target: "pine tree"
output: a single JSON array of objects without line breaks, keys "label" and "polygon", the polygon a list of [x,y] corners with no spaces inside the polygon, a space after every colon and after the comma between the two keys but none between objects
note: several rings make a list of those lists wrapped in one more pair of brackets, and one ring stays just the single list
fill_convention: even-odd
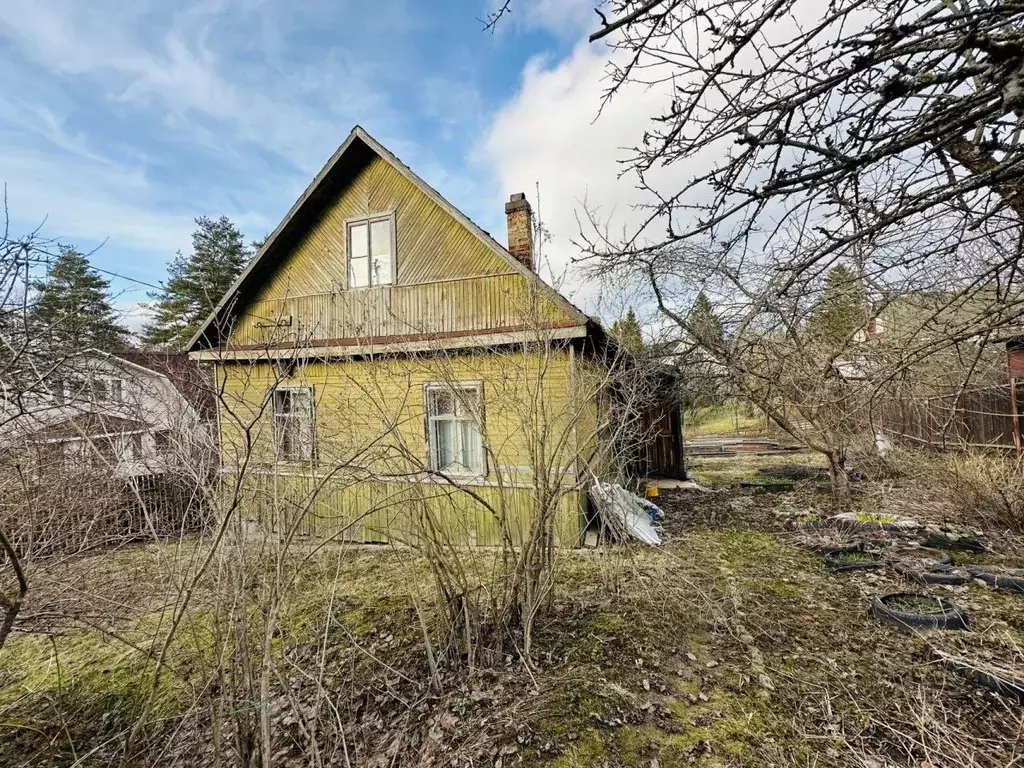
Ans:
[{"label": "pine tree", "polygon": [[57,257],[49,269],[46,280],[36,282],[33,287],[37,294],[31,314],[30,321],[34,333],[56,352],[69,353],[92,347],[111,352],[124,347],[129,343],[130,332],[119,321],[109,299],[109,281],[100,276],[89,264],[87,258],[72,247],[62,246]]},{"label": "pine tree", "polygon": [[860,283],[847,267],[838,264],[827,274],[823,294],[808,318],[807,330],[811,338],[835,348],[844,347],[865,324],[867,317],[867,309]]},{"label": "pine tree", "polygon": [[169,278],[162,283],[162,291],[150,294],[155,319],[144,328],[143,344],[180,350],[188,342],[242,271],[251,253],[241,232],[225,215],[216,220],[204,216],[196,219],[197,228],[192,234],[192,253],[186,256],[179,252],[169,266]]},{"label": "pine tree", "polygon": [[689,322],[691,332],[696,339],[704,345],[713,346],[724,341],[724,332],[722,326],[707,295],[703,292],[699,292],[690,313]]},{"label": "pine tree", "polygon": [[684,347],[686,351],[681,361],[682,378],[681,387],[681,398],[684,408],[691,409],[723,404],[725,400],[722,384],[723,370],[712,350],[720,349],[724,345],[725,339],[723,327],[710,300],[705,293],[699,292],[687,318],[690,337]]},{"label": "pine tree", "polygon": [[611,335],[625,351],[635,354],[641,352],[644,347],[641,327],[633,309],[629,308],[624,318],[619,319],[614,322],[611,329]]}]

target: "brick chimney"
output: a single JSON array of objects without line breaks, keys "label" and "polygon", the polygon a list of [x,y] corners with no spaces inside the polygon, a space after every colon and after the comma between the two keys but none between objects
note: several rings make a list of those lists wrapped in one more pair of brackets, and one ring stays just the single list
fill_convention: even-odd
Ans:
[{"label": "brick chimney", "polygon": [[511,196],[505,207],[507,219],[508,241],[508,250],[514,257],[532,271],[534,269],[533,254],[532,208],[524,193],[516,193]]}]

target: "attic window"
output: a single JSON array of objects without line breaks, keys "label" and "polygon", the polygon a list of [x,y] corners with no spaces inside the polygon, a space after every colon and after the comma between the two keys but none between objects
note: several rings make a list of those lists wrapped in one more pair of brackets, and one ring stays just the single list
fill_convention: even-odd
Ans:
[{"label": "attic window", "polygon": [[350,289],[355,289],[381,285],[389,285],[395,283],[395,230],[393,213],[347,222],[347,233],[349,280],[348,284]]}]

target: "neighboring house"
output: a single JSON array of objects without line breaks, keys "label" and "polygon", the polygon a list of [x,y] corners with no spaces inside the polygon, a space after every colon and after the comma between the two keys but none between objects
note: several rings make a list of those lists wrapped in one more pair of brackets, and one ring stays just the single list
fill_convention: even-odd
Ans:
[{"label": "neighboring house", "polygon": [[[509,249],[500,246],[361,128],[355,128],[270,236],[188,347],[194,360],[213,363],[222,397],[219,420],[223,470],[229,481],[240,483],[247,516],[266,524],[365,542],[416,538],[425,526],[438,526],[459,542],[488,544],[520,538],[532,522],[531,511],[554,502],[553,534],[563,546],[577,543],[587,519],[586,486],[600,463],[601,437],[615,427],[602,421],[608,399],[623,398],[622,391],[604,385],[611,346],[601,327],[537,277],[534,266],[531,209],[524,195],[513,195],[506,207]],[[683,473],[678,399],[669,395],[638,417],[652,438],[632,460],[651,474],[678,476]]]},{"label": "neighboring house", "polygon": [[[50,471],[74,471],[95,469],[120,479],[164,474],[186,463],[202,461],[200,453],[212,447],[213,432],[209,425],[216,410],[212,391],[205,383],[198,365],[182,353],[157,353],[130,351],[113,354],[91,349],[66,358],[46,377],[47,393],[23,398],[19,405],[20,414],[7,425],[0,440],[14,458],[24,457],[35,476],[42,478]],[[7,404],[5,411],[11,414],[14,404]]]}]

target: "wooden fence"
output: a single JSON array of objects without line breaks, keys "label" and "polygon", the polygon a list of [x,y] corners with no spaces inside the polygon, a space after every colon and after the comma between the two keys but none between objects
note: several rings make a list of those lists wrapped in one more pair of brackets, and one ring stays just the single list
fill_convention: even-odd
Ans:
[{"label": "wooden fence", "polygon": [[72,474],[63,472],[49,472],[40,482],[19,485],[6,476],[0,484],[5,491],[0,498],[0,522],[20,556],[39,557],[73,554],[92,549],[122,545],[129,541],[171,538],[199,530],[209,523],[210,510],[202,487],[190,480],[168,475],[151,475],[127,481],[110,477],[108,473],[96,472]]},{"label": "wooden fence", "polygon": [[961,392],[957,388],[928,398],[916,398],[893,396],[884,398],[876,408],[875,423],[887,433],[909,441],[942,449],[984,448],[995,449],[1015,449],[1014,398],[1009,385],[970,389]]}]

